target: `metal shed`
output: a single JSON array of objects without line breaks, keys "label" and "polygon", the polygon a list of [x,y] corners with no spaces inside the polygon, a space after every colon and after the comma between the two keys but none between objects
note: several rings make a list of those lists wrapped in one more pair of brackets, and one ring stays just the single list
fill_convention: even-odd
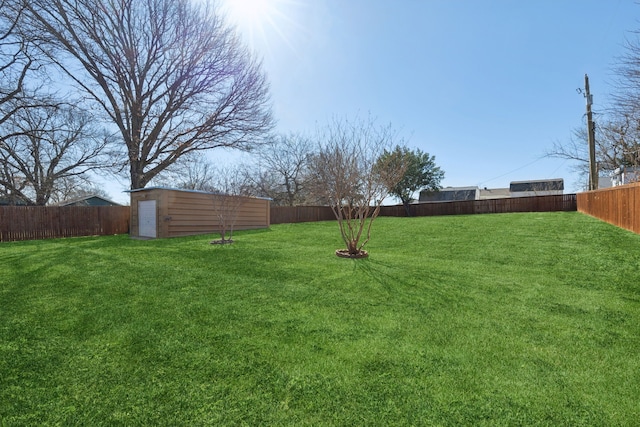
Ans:
[{"label": "metal shed", "polygon": [[219,194],[201,191],[176,189],[160,187],[147,188],[130,190],[130,236],[138,238],[162,238],[201,234],[214,233],[219,231],[219,222],[216,216],[217,204],[221,203],[222,198],[234,198],[237,202],[237,216],[235,221],[234,230],[242,230],[264,228],[270,227],[270,200],[263,198],[236,196],[223,196]]}]

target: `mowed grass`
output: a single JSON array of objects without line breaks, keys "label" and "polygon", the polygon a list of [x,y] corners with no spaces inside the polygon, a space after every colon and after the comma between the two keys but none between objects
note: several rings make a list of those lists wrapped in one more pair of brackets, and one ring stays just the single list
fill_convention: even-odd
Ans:
[{"label": "mowed grass", "polygon": [[277,225],[268,230],[237,232],[233,246],[208,245],[213,235],[150,241],[131,240],[126,236],[67,239],[0,244],[0,425],[590,425],[636,425],[640,416],[640,237],[578,213],[534,213],[422,218],[379,218],[374,226],[368,260],[337,259],[333,251],[342,247],[335,222]]}]

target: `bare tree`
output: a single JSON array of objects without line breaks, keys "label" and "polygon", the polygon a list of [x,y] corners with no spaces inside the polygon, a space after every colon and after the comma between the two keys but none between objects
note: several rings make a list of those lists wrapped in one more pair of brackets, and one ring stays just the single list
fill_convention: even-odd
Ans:
[{"label": "bare tree", "polygon": [[[618,58],[614,71],[616,77],[614,81],[612,97],[613,102],[596,120],[596,159],[599,171],[611,173],[623,167],[638,167],[640,163],[640,37],[640,32],[631,32],[626,41],[624,55]],[[582,164],[581,169],[588,163],[586,129],[581,129],[577,134],[577,139],[585,148],[569,150],[574,156],[565,156],[565,158],[573,157]]]},{"label": "bare tree", "polygon": [[50,204],[59,204],[63,202],[80,199],[84,197],[93,196],[100,196],[107,199],[111,198],[108,192],[97,184],[91,181],[90,177],[82,175],[78,176],[67,176],[56,181],[55,189],[49,201]]},{"label": "bare tree", "polygon": [[[596,160],[599,170],[603,172],[612,172],[621,167],[640,166],[640,32],[636,31],[629,34],[625,44],[625,53],[617,59],[617,63],[614,67],[613,102],[599,113],[595,121],[596,125],[595,139],[596,145]],[[567,142],[556,142],[546,154],[547,156],[560,158],[574,162],[574,170],[580,174],[584,189],[588,178],[589,159],[586,124],[583,124],[571,137]]]},{"label": "bare tree", "polygon": [[355,258],[369,255],[363,248],[370,239],[372,225],[379,212],[382,201],[404,174],[407,165],[400,165],[396,168],[387,167],[387,164],[378,162],[385,148],[390,148],[395,136],[390,126],[377,126],[373,120],[358,120],[352,121],[336,119],[324,129],[320,136],[321,141],[319,151],[312,159],[311,168],[314,192],[330,205],[336,217],[346,249],[336,251],[336,255]]},{"label": "bare tree", "polygon": [[86,176],[86,172],[98,170],[107,166],[108,149],[112,140],[101,128],[95,126],[91,118],[72,106],[48,102],[49,106],[17,110],[2,127],[3,135],[0,150],[0,193],[11,201],[44,206],[58,190],[58,185],[65,179],[73,177],[79,179]]},{"label": "bare tree", "polygon": [[23,14],[23,7],[17,6],[10,0],[0,0],[0,125],[10,118],[14,113],[23,108],[24,103],[15,102],[21,98],[27,75],[33,64],[27,52],[27,42],[17,34],[17,26]]},{"label": "bare tree", "polygon": [[597,145],[597,151],[600,153],[599,168],[610,171],[622,166],[638,166],[640,163],[640,143],[638,129],[640,116],[636,119],[629,115],[623,114],[616,114],[612,120],[606,121],[597,127],[599,137],[596,141]]},{"label": "bare tree", "polygon": [[636,31],[629,33],[625,43],[625,53],[617,59],[617,63],[614,71],[617,77],[615,80],[613,98],[614,98],[613,113],[617,116],[627,116],[633,119],[634,124],[632,128],[638,129],[638,121],[640,114],[640,31]]},{"label": "bare tree", "polygon": [[217,170],[216,190],[212,195],[212,201],[213,213],[218,223],[219,231],[221,238],[210,243],[214,244],[224,244],[233,243],[233,232],[240,210],[246,201],[247,193],[247,186],[243,176],[237,168],[223,168]]},{"label": "bare tree", "polygon": [[215,4],[207,1],[168,0],[30,0],[23,3],[27,9],[22,31],[41,33],[45,37],[38,45],[42,54],[59,67],[89,99],[95,102],[120,133],[126,154],[131,188],[142,188],[154,177],[188,153],[220,147],[227,147],[247,150],[262,142],[263,134],[273,126],[270,108],[267,81],[260,64],[239,41],[234,29],[226,25]]},{"label": "bare tree", "polygon": [[308,198],[309,163],[315,148],[314,144],[311,139],[301,134],[292,133],[287,135],[279,135],[273,138],[269,144],[261,147],[256,153],[259,158],[256,166],[245,166],[245,175],[255,194],[272,199],[274,205],[283,206],[293,206],[303,204]]},{"label": "bare tree", "polygon": [[201,152],[193,152],[193,153],[183,156],[159,175],[151,181],[154,185],[191,190],[205,191],[209,192],[216,191],[217,170],[214,164]]},{"label": "bare tree", "polygon": [[[572,162],[572,169],[577,172],[580,178],[580,186],[584,189],[588,189],[589,165],[589,155],[586,132],[586,129],[579,128],[574,130],[573,133],[566,142],[554,141],[552,148],[545,152],[545,156],[550,157],[563,159]],[[599,157],[597,149],[596,151],[596,158]],[[599,139],[596,134],[596,143]]]},{"label": "bare tree", "polygon": [[[611,172],[621,167],[636,167],[640,165],[640,136],[638,127],[640,123],[630,115],[619,111],[612,111],[607,115],[601,115],[596,127],[595,137],[596,149],[596,161],[600,172]],[[589,157],[586,127],[580,127],[574,131],[569,140],[563,143],[556,141],[550,150],[546,151],[547,156],[568,160],[574,163],[573,169],[580,175],[583,189],[588,187],[589,164]]]}]

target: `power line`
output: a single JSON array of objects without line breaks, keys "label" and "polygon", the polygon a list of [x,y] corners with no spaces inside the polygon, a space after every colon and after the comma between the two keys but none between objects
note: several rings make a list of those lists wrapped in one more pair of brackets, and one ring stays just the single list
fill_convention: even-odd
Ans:
[{"label": "power line", "polygon": [[490,182],[508,175],[523,169],[534,164],[543,159],[547,157],[545,156],[541,156],[533,161],[510,171],[490,179],[477,183],[478,188],[479,187],[483,184]]}]

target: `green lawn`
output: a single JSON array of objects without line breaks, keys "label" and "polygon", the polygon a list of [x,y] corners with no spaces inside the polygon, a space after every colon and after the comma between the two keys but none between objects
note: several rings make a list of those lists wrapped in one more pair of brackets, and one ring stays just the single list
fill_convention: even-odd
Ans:
[{"label": "green lawn", "polygon": [[335,222],[275,225],[271,229],[236,233],[233,246],[208,245],[211,235],[152,241],[131,240],[126,236],[66,239],[0,244],[0,425],[452,425],[635,425],[640,417],[640,237],[575,212],[416,218],[378,218],[365,260],[338,259],[333,252],[342,246]]}]

